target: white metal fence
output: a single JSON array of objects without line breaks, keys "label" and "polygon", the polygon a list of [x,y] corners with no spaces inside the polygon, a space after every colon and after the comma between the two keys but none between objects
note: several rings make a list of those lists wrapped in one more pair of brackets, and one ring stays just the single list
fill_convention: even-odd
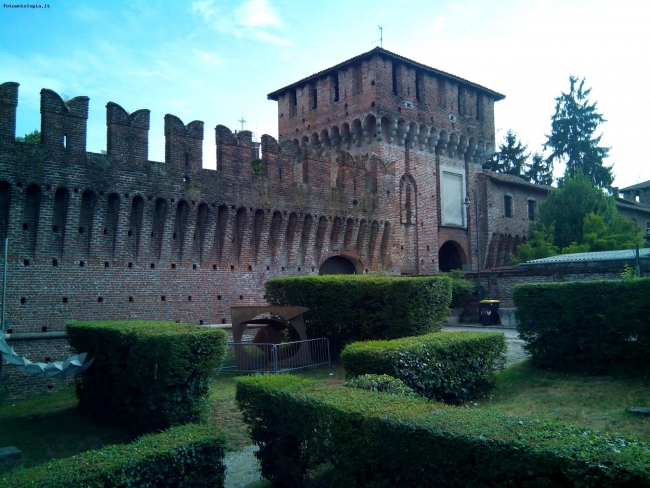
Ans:
[{"label": "white metal fence", "polygon": [[227,354],[222,371],[248,372],[264,372],[277,373],[330,364],[329,340],[325,338],[315,339],[277,344],[245,342],[238,343],[228,342]]}]

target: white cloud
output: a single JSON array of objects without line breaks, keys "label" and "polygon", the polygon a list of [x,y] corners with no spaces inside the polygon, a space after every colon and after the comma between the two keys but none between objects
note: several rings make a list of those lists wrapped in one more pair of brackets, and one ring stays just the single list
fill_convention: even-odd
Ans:
[{"label": "white cloud", "polygon": [[254,33],[255,38],[278,45],[287,46],[292,45],[292,42],[269,33],[261,30]]},{"label": "white cloud", "polygon": [[268,31],[269,28],[280,28],[284,25],[282,21],[269,4],[267,0],[247,0],[233,10],[228,12],[221,10],[214,4],[214,0],[208,0],[193,3],[189,11],[201,17],[211,27],[220,33],[232,35],[236,38],[253,39],[277,45],[290,46],[292,42]]},{"label": "white cloud", "polygon": [[201,62],[215,67],[220,67],[223,63],[223,59],[213,54],[196,49],[192,49],[193,53],[199,58]]},{"label": "white cloud", "polygon": [[205,1],[199,1],[192,4],[190,8],[190,12],[197,14],[203,17],[203,18],[207,23],[217,14],[217,10],[214,6],[214,0],[207,0]]},{"label": "white cloud", "polygon": [[238,25],[249,27],[281,26],[282,22],[278,16],[276,15],[268,4],[267,0],[249,0],[242,3],[236,12],[236,21]]}]

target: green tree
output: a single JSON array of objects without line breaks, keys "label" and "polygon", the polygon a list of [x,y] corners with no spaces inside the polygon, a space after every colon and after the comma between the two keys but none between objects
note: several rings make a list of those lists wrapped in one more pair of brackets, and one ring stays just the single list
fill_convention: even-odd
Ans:
[{"label": "green tree", "polygon": [[521,141],[517,140],[517,134],[510,129],[505,136],[502,143],[500,143],[498,149],[492,157],[484,166],[484,168],[500,173],[511,174],[519,177],[523,177],[527,166],[527,162],[529,155],[527,152],[527,146],[522,145]]},{"label": "green tree", "polygon": [[16,141],[21,142],[23,142],[31,144],[40,144],[41,142],[41,134],[39,130],[34,130],[34,131],[23,136],[16,137]]},{"label": "green tree", "polygon": [[609,148],[600,146],[602,135],[595,135],[599,125],[606,121],[597,110],[597,102],[591,103],[589,99],[591,88],[585,88],[585,79],[570,76],[570,89],[568,93],[563,92],[556,100],[555,114],[551,117],[552,123],[551,134],[546,136],[547,140],[543,149],[552,151],[547,160],[550,164],[557,162],[566,164],[564,177],[574,178],[580,170],[595,185],[602,188],[609,188],[613,181],[612,166],[604,166],[604,161],[608,156]]},{"label": "green tree", "polygon": [[553,178],[552,174],[553,170],[552,161],[546,160],[542,154],[538,152],[532,155],[531,161],[527,166],[523,176],[532,183],[546,185],[550,186],[553,182]]},{"label": "green tree", "polygon": [[263,170],[263,163],[261,159],[260,158],[256,158],[251,161],[251,172],[254,174],[262,174]]},{"label": "green tree", "polygon": [[531,238],[518,248],[519,257],[513,257],[513,261],[520,262],[561,254],[596,251],[604,251],[634,248],[637,244],[643,246],[642,231],[631,221],[625,219],[618,213],[614,197],[606,195],[602,189],[594,186],[589,178],[578,172],[575,178],[568,177],[563,179],[558,189],[552,189],[546,201],[541,203],[538,222],[531,227]]},{"label": "green tree", "polygon": [[526,242],[520,245],[518,249],[518,256],[511,255],[510,260],[514,263],[524,262],[536,259],[540,259],[559,254],[559,248],[554,245],[555,231],[553,223],[548,228],[544,224],[540,224],[532,230],[532,237]]},{"label": "green tree", "polygon": [[583,244],[588,245],[590,251],[607,251],[621,249],[630,249],[638,245],[643,248],[643,239],[642,230],[632,221],[624,218],[618,214],[614,217],[613,222],[607,223],[604,216],[591,213],[585,217],[583,227]]},{"label": "green tree", "polygon": [[554,244],[561,249],[569,246],[574,242],[579,244],[583,242],[583,229],[585,217],[591,213],[603,216],[608,224],[612,222],[618,214],[614,198],[606,195],[601,189],[594,186],[590,179],[578,172],[577,176],[564,178],[560,183],[560,188],[550,190],[547,200],[540,204],[539,215],[539,223],[547,227],[554,224]]}]

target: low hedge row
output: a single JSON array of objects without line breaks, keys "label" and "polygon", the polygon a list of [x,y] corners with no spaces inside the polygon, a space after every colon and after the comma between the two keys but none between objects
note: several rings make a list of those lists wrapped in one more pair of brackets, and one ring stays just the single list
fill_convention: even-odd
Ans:
[{"label": "low hedge row", "polygon": [[377,341],[357,342],[348,345],[341,354],[341,361],[349,378],[367,374],[386,374],[401,380],[421,396],[454,404],[459,404],[465,401],[483,396],[495,386],[495,370],[502,369],[505,361],[506,345],[504,335],[500,333],[466,332],[441,332],[399,339],[389,341]]},{"label": "low hedge row", "polygon": [[221,368],[226,351],[227,335],[224,331],[187,324],[143,321],[123,321],[119,322],[74,322],[66,325],[70,344],[76,351],[87,352],[95,361],[91,367],[75,378],[77,395],[80,409],[95,419],[115,423],[141,433],[154,431],[201,420],[207,406],[206,399],[212,375]]},{"label": "low hedge row", "polygon": [[109,446],[100,450],[90,451],[71,457],[56,460],[30,468],[13,471],[1,479],[1,486],[8,488],[48,487],[55,488],[134,487],[224,487],[225,467],[223,462],[226,443],[225,434],[209,424],[187,424],[171,428],[161,433],[145,435],[131,444]]},{"label": "low hedge row", "polygon": [[273,305],[289,305],[304,306],[310,309],[305,315],[305,319],[308,337],[313,338],[327,337],[330,342],[331,355],[336,358],[347,343],[360,340],[379,339],[391,339],[422,334],[440,330],[448,311],[451,298],[451,283],[447,276],[415,277],[387,277],[344,275],[327,275],[270,279],[266,283],[266,300]]},{"label": "low hedge row", "polygon": [[650,487],[650,445],[639,441],[606,435],[575,427],[528,420],[480,409],[453,407],[423,400],[341,387],[334,387],[285,375],[238,378],[236,397],[246,423],[250,426],[253,439],[260,449],[256,455],[260,461],[263,476],[279,487],[308,486],[313,473],[326,473],[333,487],[416,487],[429,486],[452,487],[496,486],[511,487]]},{"label": "low hedge row", "polygon": [[578,282],[516,285],[513,295],[520,337],[526,341],[525,347],[530,353],[535,364],[547,368],[596,374],[608,372],[615,368],[646,374],[650,373],[650,278],[630,280]]}]

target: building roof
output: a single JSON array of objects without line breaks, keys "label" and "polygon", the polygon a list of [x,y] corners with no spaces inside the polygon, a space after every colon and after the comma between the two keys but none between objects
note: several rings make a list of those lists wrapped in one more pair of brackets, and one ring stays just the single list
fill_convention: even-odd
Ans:
[{"label": "building roof", "polygon": [[647,213],[650,213],[650,204],[646,203],[642,203],[628,200],[621,198],[616,198],[616,205],[619,207],[632,209]]},{"label": "building roof", "polygon": [[623,192],[635,190],[645,190],[650,189],[650,180],[644,182],[624,188],[623,188],[618,191]]},{"label": "building roof", "polygon": [[315,79],[320,78],[332,71],[337,70],[346,66],[363,60],[376,54],[397,60],[412,67],[418,68],[435,76],[444,77],[454,81],[463,83],[492,96],[498,101],[504,99],[504,95],[462,78],[422,64],[379,47],[376,47],[370,51],[363,53],[327,69],[321,71],[268,94],[267,99],[277,101],[282,94],[288,90],[297,87]]},{"label": "building roof", "polygon": [[[623,250],[579,253],[560,255],[528,261],[518,266],[538,265],[542,264],[561,263],[591,262],[625,260],[631,260],[636,258],[636,249]],[[639,249],[639,259],[650,259],[650,248]]]},{"label": "building roof", "polygon": [[503,173],[499,173],[489,170],[483,169],[482,173],[487,176],[494,181],[524,186],[528,188],[534,188],[540,191],[544,191],[548,192],[552,187],[545,185],[538,184],[532,183],[520,177],[513,175]]}]

